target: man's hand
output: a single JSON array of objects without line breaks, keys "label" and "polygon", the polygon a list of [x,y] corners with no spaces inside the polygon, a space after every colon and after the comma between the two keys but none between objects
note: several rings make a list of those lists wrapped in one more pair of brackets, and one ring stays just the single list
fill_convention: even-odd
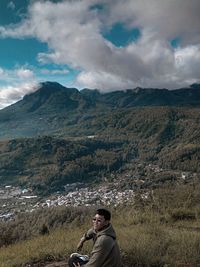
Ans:
[{"label": "man's hand", "polygon": [[81,267],[80,263],[75,264],[77,263],[73,263],[74,267]]}]

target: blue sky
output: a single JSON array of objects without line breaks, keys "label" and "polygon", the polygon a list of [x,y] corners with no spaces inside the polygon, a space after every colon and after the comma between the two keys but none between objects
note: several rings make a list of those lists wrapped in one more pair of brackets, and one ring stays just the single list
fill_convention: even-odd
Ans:
[{"label": "blue sky", "polygon": [[45,81],[56,81],[68,87],[87,88],[97,88],[104,92],[138,87],[150,87],[174,89],[189,85],[200,80],[200,1],[194,0],[159,1],[155,0],[78,0],[71,1],[47,0],[0,0],[0,109],[21,99],[24,95],[37,89],[40,82]]}]

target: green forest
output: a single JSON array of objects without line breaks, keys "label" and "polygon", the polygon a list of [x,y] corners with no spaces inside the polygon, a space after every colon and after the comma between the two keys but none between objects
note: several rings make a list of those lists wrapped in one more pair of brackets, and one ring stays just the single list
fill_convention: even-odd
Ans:
[{"label": "green forest", "polygon": [[[151,180],[151,184],[156,183],[156,179],[162,181],[176,179],[176,172],[189,172],[192,177],[199,177],[200,167],[200,147],[199,143],[200,139],[200,109],[196,108],[170,108],[148,108],[132,109],[122,112],[117,111],[109,114],[102,119],[101,117],[97,120],[90,120],[89,129],[96,128],[90,133],[93,135],[84,135],[81,131],[87,127],[80,124],[79,132],[75,133],[79,136],[67,136],[61,131],[60,136],[56,135],[52,136],[40,136],[29,138],[20,138],[2,141],[0,143],[0,184],[5,185],[9,184],[30,187],[37,193],[48,194],[62,189],[65,184],[76,182],[86,182],[97,183],[102,181],[102,177],[106,177],[109,181],[111,174],[117,176],[121,173],[128,171],[131,163],[132,169],[142,177]],[[146,172],[146,167],[150,164],[158,165],[162,172],[152,175]],[[143,165],[143,171],[138,169],[138,162]]]}]

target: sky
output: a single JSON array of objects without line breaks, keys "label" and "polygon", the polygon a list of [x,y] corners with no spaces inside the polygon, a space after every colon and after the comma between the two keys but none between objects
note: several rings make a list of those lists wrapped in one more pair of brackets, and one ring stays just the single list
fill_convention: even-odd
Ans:
[{"label": "sky", "polygon": [[18,101],[25,95],[37,89],[40,82],[51,81],[56,81],[67,87],[98,89],[104,92],[129,89],[138,87],[149,88],[161,88],[175,89],[188,86],[193,83],[200,82],[200,1],[196,0],[70,0],[0,0],[0,109]]}]

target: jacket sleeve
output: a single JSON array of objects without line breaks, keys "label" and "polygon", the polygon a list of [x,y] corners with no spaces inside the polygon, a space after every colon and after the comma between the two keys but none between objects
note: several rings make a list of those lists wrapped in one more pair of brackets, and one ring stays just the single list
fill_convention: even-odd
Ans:
[{"label": "jacket sleeve", "polygon": [[114,245],[114,242],[112,237],[108,236],[101,236],[99,237],[98,237],[94,245],[89,262],[86,264],[82,266],[84,267],[101,267],[108,257]]},{"label": "jacket sleeve", "polygon": [[93,228],[90,229],[86,232],[82,238],[86,239],[84,240],[89,240],[93,238],[95,233],[94,232]]}]

